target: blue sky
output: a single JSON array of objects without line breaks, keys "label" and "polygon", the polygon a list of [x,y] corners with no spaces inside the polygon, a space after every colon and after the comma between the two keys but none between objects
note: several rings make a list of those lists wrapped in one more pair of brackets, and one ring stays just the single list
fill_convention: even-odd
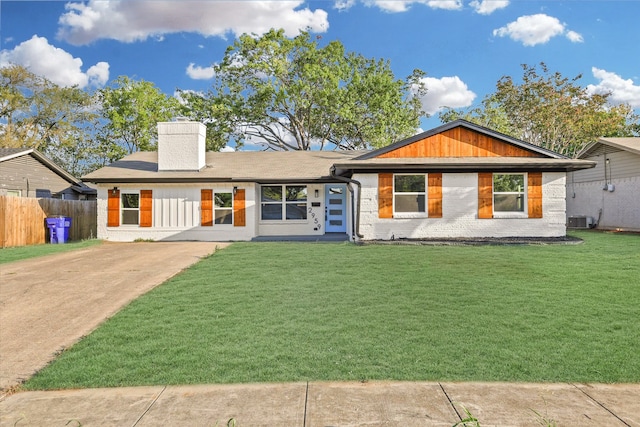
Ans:
[{"label": "blue sky", "polygon": [[125,0],[119,1],[1,1],[0,5],[0,66],[15,63],[21,64],[61,85],[76,85],[91,90],[102,87],[121,75],[152,82],[167,94],[173,94],[177,88],[200,91],[209,88],[211,80],[210,64],[221,61],[225,49],[240,34],[247,32],[261,34],[272,28],[284,28],[290,37],[307,28],[323,41],[340,40],[348,50],[370,57],[389,59],[396,77],[405,78],[417,67],[426,72],[427,95],[423,100],[424,109],[433,115],[422,123],[424,130],[438,125],[437,113],[442,106],[465,107],[478,104],[484,96],[494,91],[500,76],[509,75],[518,81],[522,75],[520,64],[535,65],[543,60],[553,72],[558,71],[566,77],[583,76],[579,83],[594,92],[610,90],[612,103],[626,102],[640,112],[640,1],[582,0],[537,1],[533,0],[410,0],[234,1]]}]

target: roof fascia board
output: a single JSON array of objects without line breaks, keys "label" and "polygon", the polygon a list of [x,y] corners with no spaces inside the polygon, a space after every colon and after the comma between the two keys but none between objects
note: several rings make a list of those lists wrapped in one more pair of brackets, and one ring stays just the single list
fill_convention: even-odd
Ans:
[{"label": "roof fascia board", "polygon": [[336,170],[344,173],[348,171],[372,173],[372,172],[401,170],[402,171],[436,171],[459,172],[471,172],[480,170],[487,171],[501,171],[505,170],[532,171],[563,171],[567,172],[572,171],[592,168],[596,166],[596,162],[586,161],[569,161],[560,163],[555,162],[535,164],[525,163],[507,163],[503,164],[491,163],[463,164],[458,163],[442,164],[417,164],[413,163],[379,164],[374,163],[357,165],[351,164],[335,164]]},{"label": "roof fascia board", "polygon": [[29,154],[34,152],[36,150],[32,149],[24,149],[26,150],[7,155],[1,158],[0,157],[0,162],[9,160]]},{"label": "roof fascia board", "polygon": [[586,146],[578,153],[577,158],[580,158],[584,156],[588,156],[590,152],[599,145],[602,145],[614,148],[620,150],[629,152],[640,155],[640,149],[636,149],[629,147],[625,145],[619,144],[607,138],[599,138],[598,140],[591,143]]},{"label": "roof fascia board", "polygon": [[394,150],[440,133],[442,133],[457,127],[463,127],[492,137],[527,150],[535,152],[551,158],[563,159],[567,157],[560,154],[509,136],[493,130],[462,119],[459,119],[440,126],[405,139],[355,158],[357,160],[362,160],[371,159]]}]

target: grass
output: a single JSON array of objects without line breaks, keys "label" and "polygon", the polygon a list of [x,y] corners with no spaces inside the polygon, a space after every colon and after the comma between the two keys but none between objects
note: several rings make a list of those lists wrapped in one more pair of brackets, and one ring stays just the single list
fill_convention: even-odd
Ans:
[{"label": "grass", "polygon": [[580,245],[448,247],[412,246],[357,246],[349,244],[273,243],[237,243],[207,258],[131,304],[26,383],[26,389],[46,389],[166,384],[225,383],[325,380],[384,380],[583,382],[640,382],[640,236],[586,232],[575,234],[586,241]]},{"label": "grass", "polygon": [[63,244],[45,244],[6,248],[0,248],[0,264],[26,259],[57,253],[84,248],[95,245],[100,244],[102,240],[93,239],[75,242],[71,242]]}]

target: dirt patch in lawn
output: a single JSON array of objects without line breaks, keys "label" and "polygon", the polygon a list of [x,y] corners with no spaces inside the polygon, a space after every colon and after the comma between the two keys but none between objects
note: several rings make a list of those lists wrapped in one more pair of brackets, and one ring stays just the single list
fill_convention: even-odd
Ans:
[{"label": "dirt patch in lawn", "polygon": [[74,251],[4,264],[0,268],[0,390],[6,392],[14,388],[45,366],[61,352],[89,333],[131,301],[227,244],[208,242],[158,242],[120,243],[106,242],[100,245]]}]

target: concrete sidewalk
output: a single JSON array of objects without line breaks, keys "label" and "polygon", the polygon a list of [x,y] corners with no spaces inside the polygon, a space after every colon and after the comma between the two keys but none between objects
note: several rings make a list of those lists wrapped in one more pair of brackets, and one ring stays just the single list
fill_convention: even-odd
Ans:
[{"label": "concrete sidewalk", "polygon": [[519,426],[546,425],[569,426],[640,426],[640,384],[609,385],[597,384],[457,383],[412,382],[304,382],[283,384],[212,385],[95,389],[43,392],[22,392],[4,398],[0,403],[0,426],[105,426],[154,426],[161,425],[182,426],[225,426],[232,417],[238,426],[451,426],[467,416],[465,408],[484,426]]}]

